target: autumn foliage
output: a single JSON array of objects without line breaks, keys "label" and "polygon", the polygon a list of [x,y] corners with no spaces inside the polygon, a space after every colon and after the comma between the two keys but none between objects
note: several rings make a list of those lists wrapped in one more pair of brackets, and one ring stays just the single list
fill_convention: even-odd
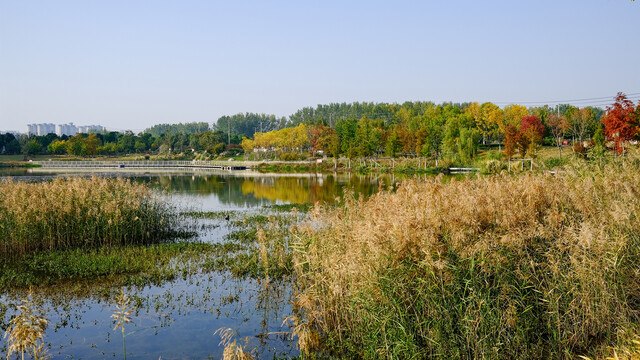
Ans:
[{"label": "autumn foliage", "polygon": [[545,128],[541,120],[538,116],[525,116],[521,118],[519,128],[513,125],[508,125],[505,129],[505,139],[504,137],[505,154],[508,158],[512,157],[517,148],[523,156],[527,153],[533,154],[538,143],[541,143],[545,130]]},{"label": "autumn foliage", "polygon": [[637,113],[632,101],[628,99],[626,95],[620,92],[617,96],[614,104],[607,107],[607,111],[601,120],[605,127],[605,134],[607,139],[615,141],[615,148],[618,153],[623,152],[623,143],[634,138],[639,132],[636,113]]}]

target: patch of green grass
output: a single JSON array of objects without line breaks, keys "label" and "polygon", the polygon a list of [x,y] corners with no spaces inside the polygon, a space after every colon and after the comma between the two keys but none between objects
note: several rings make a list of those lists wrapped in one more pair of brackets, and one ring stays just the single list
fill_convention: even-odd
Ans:
[{"label": "patch of green grass", "polygon": [[269,216],[261,214],[246,214],[243,218],[242,224],[245,226],[251,226],[262,225],[267,224],[270,220]]},{"label": "patch of green grass", "polygon": [[243,229],[234,231],[225,236],[227,240],[246,244],[255,242],[257,238],[257,229],[253,228],[248,229]]},{"label": "patch of green grass", "polygon": [[314,203],[301,203],[299,204],[278,204],[268,205],[263,208],[278,212],[292,212],[294,208],[299,212],[307,213],[314,205]]},{"label": "patch of green grass", "polygon": [[12,161],[8,162],[0,162],[0,168],[37,168],[41,167],[41,165],[25,162],[17,162]]},{"label": "patch of green grass", "polygon": [[333,170],[333,167],[321,166],[317,166],[315,162],[313,165],[299,164],[298,163],[292,164],[267,164],[265,163],[258,165],[257,170],[263,172],[295,173],[318,172]]},{"label": "patch of green grass", "polygon": [[226,241],[218,246],[224,246],[225,250],[216,257],[209,259],[202,264],[204,270],[229,271],[234,276],[240,278],[248,277],[260,279],[280,279],[293,273],[293,266],[292,253],[289,249],[288,244],[289,233],[287,228],[294,222],[294,217],[281,215],[271,216],[260,214],[249,214],[241,221],[236,221],[235,226],[241,227],[225,236]]},{"label": "patch of green grass", "polygon": [[206,262],[202,265],[203,269],[219,271],[228,271],[238,278],[243,278],[248,277],[256,279],[264,279],[267,275],[272,279],[280,279],[293,273],[293,266],[292,255],[288,254],[284,260],[278,263],[272,259],[267,263],[265,263],[258,252],[254,251],[243,251],[225,255]]},{"label": "patch of green grass", "polygon": [[224,219],[228,217],[230,219],[237,217],[238,213],[235,211],[193,211],[189,212],[183,212],[182,215],[188,216],[193,218],[206,219]]}]

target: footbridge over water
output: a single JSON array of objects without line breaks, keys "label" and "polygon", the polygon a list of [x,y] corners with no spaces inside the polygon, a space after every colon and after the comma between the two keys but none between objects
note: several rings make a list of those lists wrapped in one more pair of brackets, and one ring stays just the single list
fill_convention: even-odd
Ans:
[{"label": "footbridge over water", "polygon": [[258,162],[244,161],[150,161],[51,161],[38,161],[33,163],[39,165],[44,168],[67,169],[75,168],[76,169],[154,169],[161,168],[170,169],[191,168],[208,169],[231,170],[245,170],[250,169],[258,164]]}]

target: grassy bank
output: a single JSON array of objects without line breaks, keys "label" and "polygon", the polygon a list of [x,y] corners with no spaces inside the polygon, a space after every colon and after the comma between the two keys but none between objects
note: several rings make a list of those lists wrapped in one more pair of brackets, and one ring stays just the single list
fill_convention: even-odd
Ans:
[{"label": "grassy bank", "polygon": [[640,296],[640,166],[637,160],[621,160],[600,167],[584,165],[567,168],[563,175],[490,176],[469,180],[444,182],[440,177],[424,182],[405,181],[395,193],[381,192],[365,202],[347,198],[344,207],[329,209],[318,208],[313,211],[314,218],[295,235],[294,265],[298,275],[299,292],[295,305],[302,310],[305,334],[320,334],[324,344],[318,351],[349,358],[475,358],[512,359],[575,358],[578,354],[599,357],[633,337],[639,326]]},{"label": "grassy bank", "polygon": [[179,218],[173,208],[144,186],[120,179],[86,178],[60,179],[48,182],[34,183],[16,182],[5,180],[0,181],[0,227],[3,235],[0,241],[0,255],[5,262],[15,258],[44,251],[64,250],[77,248],[86,249],[108,246],[137,245],[155,243],[175,236]]}]

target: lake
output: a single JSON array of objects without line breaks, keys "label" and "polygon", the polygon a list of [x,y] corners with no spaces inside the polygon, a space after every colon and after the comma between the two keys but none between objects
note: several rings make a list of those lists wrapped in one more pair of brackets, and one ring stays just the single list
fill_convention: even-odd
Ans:
[{"label": "lake", "polygon": [[[220,328],[232,328],[237,340],[261,359],[297,356],[296,344],[287,333],[290,329],[282,324],[293,312],[291,304],[292,289],[289,280],[278,281],[268,284],[256,279],[239,279],[226,271],[207,271],[203,270],[150,286],[124,288],[137,308],[132,317],[133,323],[126,325],[127,357],[131,359],[165,359],[222,358],[221,337],[213,333]],[[398,180],[393,176],[344,174],[263,174],[247,171],[221,172],[201,171],[168,173],[164,172],[131,172],[113,173],[91,172],[58,173],[34,169],[0,169],[0,176],[26,181],[41,181],[58,176],[120,176],[148,184],[152,188],[169,195],[172,202],[186,211],[220,212],[227,211],[242,214],[264,213],[273,204],[333,203],[347,191],[352,191],[358,196],[370,196],[381,188],[387,188]],[[100,285],[82,284],[90,295],[83,296],[66,290],[78,284],[62,284],[58,288],[41,290],[36,295],[44,300],[42,305],[50,322],[45,336],[45,340],[54,359],[72,358],[81,359],[122,358],[122,335],[119,329],[114,332],[111,316],[116,305],[97,294],[119,289],[100,289]],[[197,241],[220,243],[235,229],[234,223],[223,219],[193,219],[189,226],[198,233]],[[6,311],[0,318],[5,330],[14,306],[19,298],[19,294],[0,294],[0,302]],[[6,353],[6,339],[0,339],[1,352]]]}]

